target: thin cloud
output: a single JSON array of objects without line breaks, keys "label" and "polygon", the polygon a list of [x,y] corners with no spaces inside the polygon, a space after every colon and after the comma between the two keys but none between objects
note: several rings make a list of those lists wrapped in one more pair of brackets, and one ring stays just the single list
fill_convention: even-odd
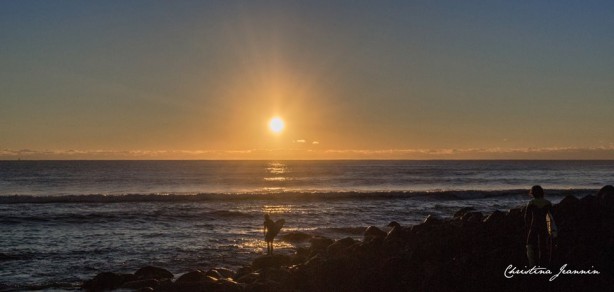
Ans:
[{"label": "thin cloud", "polygon": [[[76,149],[60,150],[4,149],[0,150],[0,159],[8,160],[23,159],[41,160],[56,159],[206,159],[614,159],[614,145],[592,147],[554,147],[532,148],[468,148],[458,149],[454,148],[440,149],[382,149],[378,150],[358,149],[256,149],[234,150],[123,150],[119,151],[111,150],[84,150]],[[312,141],[311,145],[319,145],[318,141]]]}]

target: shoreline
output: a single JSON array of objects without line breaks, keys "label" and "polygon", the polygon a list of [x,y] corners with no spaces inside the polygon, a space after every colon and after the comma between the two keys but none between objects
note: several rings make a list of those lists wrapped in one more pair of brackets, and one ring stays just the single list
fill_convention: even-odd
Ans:
[{"label": "shoreline", "polygon": [[[553,206],[553,214],[559,226],[559,236],[549,269],[554,275],[563,265],[570,274],[563,273],[553,281],[547,280],[553,275],[515,275],[509,278],[504,275],[509,265],[526,270],[525,236],[522,208],[513,208],[506,212],[495,211],[487,216],[470,208],[464,208],[456,212],[452,218],[445,219],[429,216],[421,224],[405,227],[396,227],[385,236],[374,228],[369,228],[362,240],[344,238],[335,240],[297,232],[285,234],[285,240],[308,243],[308,247],[299,248],[291,255],[280,254],[259,256],[250,263],[236,270],[213,268],[205,271],[195,270],[176,276],[152,267],[143,267],[149,274],[142,271],[132,274],[102,273],[84,283],[83,289],[94,291],[123,288],[132,290],[167,291],[387,291],[536,291],[544,289],[557,289],[557,291],[604,290],[614,286],[614,214],[614,193],[598,197],[589,194],[580,199],[569,195]],[[573,271],[598,271],[591,274],[573,274]]]},{"label": "shoreline", "polygon": [[[511,196],[526,196],[526,189],[515,188],[511,189],[459,190],[400,191],[396,190],[386,191],[308,191],[304,192],[298,191],[222,193],[130,193],[122,194],[77,194],[55,195],[24,195],[20,194],[8,195],[0,195],[0,204],[46,204],[79,203],[136,203],[159,202],[192,202],[225,201],[274,200],[337,200],[357,198],[363,198],[377,200],[423,198],[467,200],[486,198],[493,198]],[[561,198],[568,195],[583,196],[596,193],[599,189],[591,188],[574,188],[570,189],[550,189],[548,193],[549,197]]]}]

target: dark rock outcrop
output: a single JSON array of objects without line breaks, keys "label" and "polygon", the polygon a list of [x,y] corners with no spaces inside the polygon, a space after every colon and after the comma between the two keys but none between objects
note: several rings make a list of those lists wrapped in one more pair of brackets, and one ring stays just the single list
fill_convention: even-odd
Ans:
[{"label": "dark rock outcrop", "polygon": [[175,277],[172,273],[165,269],[157,267],[149,266],[145,266],[147,267],[143,267],[136,271],[134,275],[135,275],[137,279],[141,280],[154,279],[159,280],[168,279],[172,279]]},{"label": "dark rock outcrop", "polygon": [[[562,275],[554,281],[549,281],[550,275],[516,275],[511,278],[504,277],[504,272],[510,265],[525,270],[527,264],[525,247],[524,208],[514,208],[507,212],[495,211],[485,216],[471,208],[462,208],[450,219],[428,217],[423,224],[406,227],[397,224],[394,239],[384,240],[385,233],[377,228],[368,228],[363,241],[347,238],[335,240],[323,237],[309,237],[310,247],[298,247],[295,255],[274,254],[257,257],[250,265],[234,271],[220,268],[211,269],[206,272],[198,270],[181,275],[173,284],[173,274],[163,269],[151,267],[142,268],[133,275],[102,273],[84,284],[84,289],[98,291],[122,288],[147,291],[610,291],[614,284],[614,216],[609,201],[614,195],[606,190],[595,196],[587,196],[581,199],[569,195],[553,207],[553,214],[560,230],[549,267],[556,274],[565,263],[568,270],[599,270],[600,275]],[[303,241],[307,236],[297,233],[288,239]]]},{"label": "dark rock outcrop", "polygon": [[101,291],[117,289],[121,288],[123,284],[129,282],[137,280],[135,276],[131,274],[119,274],[111,272],[104,272],[97,275],[91,280],[85,282],[82,287],[83,288],[89,291]]}]

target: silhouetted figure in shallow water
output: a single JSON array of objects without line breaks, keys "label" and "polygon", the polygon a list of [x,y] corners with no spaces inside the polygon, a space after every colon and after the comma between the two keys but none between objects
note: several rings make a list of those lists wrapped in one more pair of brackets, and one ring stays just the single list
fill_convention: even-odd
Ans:
[{"label": "silhouetted figure in shallow water", "polygon": [[[525,224],[528,229],[526,246],[528,262],[530,267],[537,266],[542,266],[549,264],[550,258],[547,262],[546,254],[551,255],[553,246],[552,241],[557,235],[557,228],[551,213],[552,205],[549,201],[544,199],[544,192],[541,186],[535,184],[531,189],[529,194],[534,198],[528,204],[526,208],[525,219]],[[548,253],[546,252],[548,248]]]},{"label": "silhouetted figure in shallow water", "polygon": [[280,219],[274,222],[270,218],[269,214],[265,214],[264,217],[265,218],[263,231],[264,231],[265,240],[267,244],[267,254],[273,254],[273,243],[274,239],[281,229],[285,223],[285,219]]}]

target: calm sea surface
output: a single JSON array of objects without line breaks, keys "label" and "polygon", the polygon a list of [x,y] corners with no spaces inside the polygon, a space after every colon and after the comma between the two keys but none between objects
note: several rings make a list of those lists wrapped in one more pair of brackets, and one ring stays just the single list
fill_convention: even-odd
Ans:
[{"label": "calm sea surface", "polygon": [[[337,238],[349,236],[360,237],[363,228],[369,225],[384,227],[392,219],[405,225],[419,223],[429,214],[448,217],[461,207],[470,206],[482,211],[504,210],[524,204],[528,200],[527,189],[532,185],[541,183],[551,201],[557,201],[567,194],[580,196],[592,193],[604,185],[613,183],[614,161],[0,161],[0,290],[51,287],[76,288],[83,281],[103,271],[133,272],[141,266],[153,264],[180,274],[196,268],[205,269],[216,266],[239,267],[263,252],[262,229],[263,213],[270,213],[274,220],[284,218],[287,223],[282,232],[298,231]],[[279,241],[276,246],[280,252],[291,252],[293,245]]]}]

